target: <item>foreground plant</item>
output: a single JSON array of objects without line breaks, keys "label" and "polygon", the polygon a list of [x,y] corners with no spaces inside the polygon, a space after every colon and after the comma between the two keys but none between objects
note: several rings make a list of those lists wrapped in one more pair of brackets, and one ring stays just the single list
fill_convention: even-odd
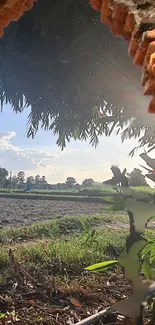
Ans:
[{"label": "foreground plant", "polygon": [[118,311],[122,314],[129,317],[142,318],[142,306],[151,301],[155,295],[155,284],[151,282],[145,282],[140,279],[139,272],[141,267],[147,279],[154,279],[154,270],[149,271],[149,267],[153,265],[155,257],[155,242],[149,241],[143,235],[148,221],[155,215],[155,207],[154,203],[142,201],[135,198],[132,191],[128,188],[128,189],[121,188],[121,193],[120,191],[121,198],[120,202],[117,201],[117,205],[113,205],[113,208],[120,206],[122,209],[122,203],[126,209],[128,213],[130,226],[130,233],[126,240],[126,254],[123,254],[117,257],[117,260],[108,261],[99,263],[85,268],[90,271],[104,271],[111,267],[116,266],[118,262],[124,272],[125,277],[131,281],[132,285],[132,293],[130,297],[120,303],[117,303],[113,308]]}]

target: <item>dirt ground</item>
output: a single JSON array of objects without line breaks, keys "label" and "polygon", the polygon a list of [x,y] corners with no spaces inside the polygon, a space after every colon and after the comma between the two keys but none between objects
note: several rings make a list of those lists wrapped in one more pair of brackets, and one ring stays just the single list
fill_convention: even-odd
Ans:
[{"label": "dirt ground", "polygon": [[[56,278],[48,270],[41,269],[31,270],[31,275],[27,271],[25,280],[17,268],[15,273],[12,265],[12,274],[8,280],[7,284],[0,285],[1,294],[0,301],[1,312],[6,316],[0,321],[0,325],[18,324],[21,325],[74,325],[79,321],[88,317],[109,307],[114,307],[115,303],[127,298],[131,292],[131,286],[121,273],[116,274],[116,272],[107,272],[103,274],[87,274],[64,279]],[[134,325],[138,324],[132,319],[125,318],[114,311],[110,310],[108,314],[98,319],[96,325]],[[148,325],[151,317],[149,309],[145,315],[144,322],[140,325]],[[14,316],[9,312],[14,311]]]},{"label": "dirt ground", "polygon": [[[61,263],[61,269],[63,266],[62,262],[58,260],[51,261],[51,267],[44,267],[41,269],[33,266],[28,269],[26,265],[21,265],[9,250],[9,271],[7,274],[5,269],[1,271],[1,276],[6,278],[5,282],[0,284],[0,308],[1,314],[0,325],[6,324],[33,325],[73,325],[77,322],[93,314],[113,305],[117,302],[127,298],[131,291],[130,283],[126,280],[120,270],[111,271],[101,274],[90,274],[81,269],[81,274],[77,274],[77,270],[71,274],[69,274],[64,277],[58,275],[54,276],[53,271],[57,266],[57,263]],[[62,217],[66,215],[95,214],[103,212],[103,204],[95,203],[60,201],[13,199],[0,198],[0,226],[31,224],[32,222],[48,220],[54,217]],[[98,319],[97,325],[135,325],[133,320],[128,321],[121,316],[112,311],[100,319]],[[143,324],[148,325],[150,320],[149,312],[146,316]],[[118,223],[115,229],[128,226],[127,224],[123,225]]]},{"label": "dirt ground", "polygon": [[[39,325],[72,325],[81,320],[86,318],[91,315],[104,309],[127,297],[131,291],[131,286],[121,273],[117,275],[115,273],[109,272],[103,275],[88,274],[77,276],[67,277],[66,279],[53,277],[49,269],[31,269],[31,275],[27,272],[25,281],[20,271],[18,272],[18,267],[14,273],[14,267],[10,268],[10,276],[6,284],[0,285],[1,294],[0,299],[0,304],[1,310],[4,314],[13,310],[15,311],[16,318],[12,320],[9,313],[8,318],[12,322],[0,323],[0,324]],[[111,314],[110,320],[105,317],[102,321],[100,320],[98,324],[125,325],[125,324],[118,322],[115,314]],[[20,322],[15,322],[17,318]]]},{"label": "dirt ground", "polygon": [[101,203],[81,202],[77,202],[45,200],[33,200],[19,199],[21,200],[16,199],[0,198],[0,226],[17,225],[28,225],[34,222],[41,221],[49,220],[54,217],[61,217],[69,215],[73,215],[73,216],[85,214],[90,214],[99,213],[103,212],[103,204]]}]

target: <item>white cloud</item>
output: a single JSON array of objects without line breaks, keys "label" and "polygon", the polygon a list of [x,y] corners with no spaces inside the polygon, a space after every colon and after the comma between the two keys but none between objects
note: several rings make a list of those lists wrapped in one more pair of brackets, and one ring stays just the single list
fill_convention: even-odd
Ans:
[{"label": "white cloud", "polygon": [[33,159],[37,165],[37,167],[48,167],[58,158],[58,154],[49,152],[44,150],[43,152],[43,150],[29,149],[25,149],[26,155],[30,157],[29,158]]},{"label": "white cloud", "polygon": [[14,132],[4,132],[0,131],[0,166],[2,166],[6,168],[15,172],[17,172],[20,170],[28,171],[29,170],[34,170],[41,166],[48,167],[51,163],[53,159],[55,159],[56,155],[51,154],[47,152],[40,151],[33,149],[34,150],[25,149],[21,149],[11,143],[12,138],[16,137],[16,133]]},{"label": "white cloud", "polygon": [[128,157],[128,153],[138,144],[134,140],[126,141],[123,145],[118,137],[113,136],[109,138],[102,137],[100,140],[99,145],[96,149],[79,142],[73,142],[62,152],[55,146],[52,150],[50,147],[46,147],[41,150],[35,147],[31,149],[28,148],[24,149],[18,147],[12,144],[12,139],[17,136],[15,132],[5,132],[0,132],[0,166],[4,167],[16,173],[20,170],[24,170],[27,176],[35,176],[36,174],[45,175],[47,180],[52,183],[64,182],[68,176],[73,176],[80,183],[86,178],[90,177],[97,181],[104,181],[112,176],[110,168],[112,164],[118,165],[122,170],[125,166],[130,172],[134,167],[138,167],[142,162],[138,154],[133,157],[132,159]]},{"label": "white cloud", "polygon": [[24,170],[35,167],[35,162],[27,156],[25,152],[17,147],[11,144],[11,139],[16,136],[16,133],[14,132],[0,132],[0,165],[10,170],[12,170],[11,169],[16,171],[20,169],[24,169]]},{"label": "white cloud", "polygon": [[24,170],[27,175],[34,175],[38,174],[45,175],[50,182],[63,182],[69,176],[74,176],[80,183],[84,178],[91,177],[98,180],[103,180],[109,176],[110,172],[110,162],[102,162],[102,157],[99,159],[98,155],[94,155],[95,150],[90,147],[82,149],[68,148],[62,152],[55,149],[50,152],[50,149],[46,150],[28,149],[21,149],[11,143],[11,140],[16,136],[16,132],[0,132],[0,165],[16,173],[20,170]]}]

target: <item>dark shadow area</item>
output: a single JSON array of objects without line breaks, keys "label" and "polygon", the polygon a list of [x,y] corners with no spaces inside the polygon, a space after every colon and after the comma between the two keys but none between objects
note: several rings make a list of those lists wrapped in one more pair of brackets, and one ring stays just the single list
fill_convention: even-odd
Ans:
[{"label": "dark shadow area", "polygon": [[136,119],[123,135],[123,138],[138,137],[144,132],[139,145],[154,144],[154,133],[152,129],[154,118],[147,113],[148,99],[143,97],[140,82],[140,69],[133,67],[132,58],[127,55],[128,44],[124,41],[115,37],[111,33],[99,20],[99,15],[89,7],[88,0],[70,1],[62,1],[40,0],[35,5],[33,9],[25,14],[18,22],[13,22],[5,30],[4,35],[0,42],[0,91],[1,107],[6,102],[11,104],[12,109],[18,113],[30,106],[32,110],[28,118],[27,135],[33,137],[40,126],[51,131],[58,136],[57,144],[63,148],[71,138],[84,140],[89,139],[91,144],[96,145],[100,135],[110,135],[113,130],[121,131],[134,116]]}]

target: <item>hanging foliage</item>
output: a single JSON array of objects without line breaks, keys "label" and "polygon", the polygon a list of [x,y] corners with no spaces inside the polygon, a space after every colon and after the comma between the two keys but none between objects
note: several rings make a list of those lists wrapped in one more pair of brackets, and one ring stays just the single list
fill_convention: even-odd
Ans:
[{"label": "hanging foliage", "polygon": [[[110,31],[99,22],[98,15],[90,6],[87,0],[69,1],[61,1],[39,0],[30,11],[26,12],[19,21],[11,23],[5,30],[4,36],[0,39],[0,93],[1,109],[5,109],[5,103],[8,103],[15,112],[29,111],[27,127],[27,135],[34,137],[39,127],[52,131],[57,137],[57,144],[62,148],[72,139],[89,140],[92,145],[97,145],[99,137],[103,135],[108,136],[113,132],[121,133],[124,128],[123,139],[134,137],[140,139],[139,144],[143,146],[144,144],[152,146],[154,142],[154,131],[152,127],[155,120],[146,113],[147,100],[142,101],[141,90],[139,84],[139,71],[134,68],[130,59],[126,54],[127,48],[127,43],[115,38]],[[137,117],[136,121],[133,117]]]}]

